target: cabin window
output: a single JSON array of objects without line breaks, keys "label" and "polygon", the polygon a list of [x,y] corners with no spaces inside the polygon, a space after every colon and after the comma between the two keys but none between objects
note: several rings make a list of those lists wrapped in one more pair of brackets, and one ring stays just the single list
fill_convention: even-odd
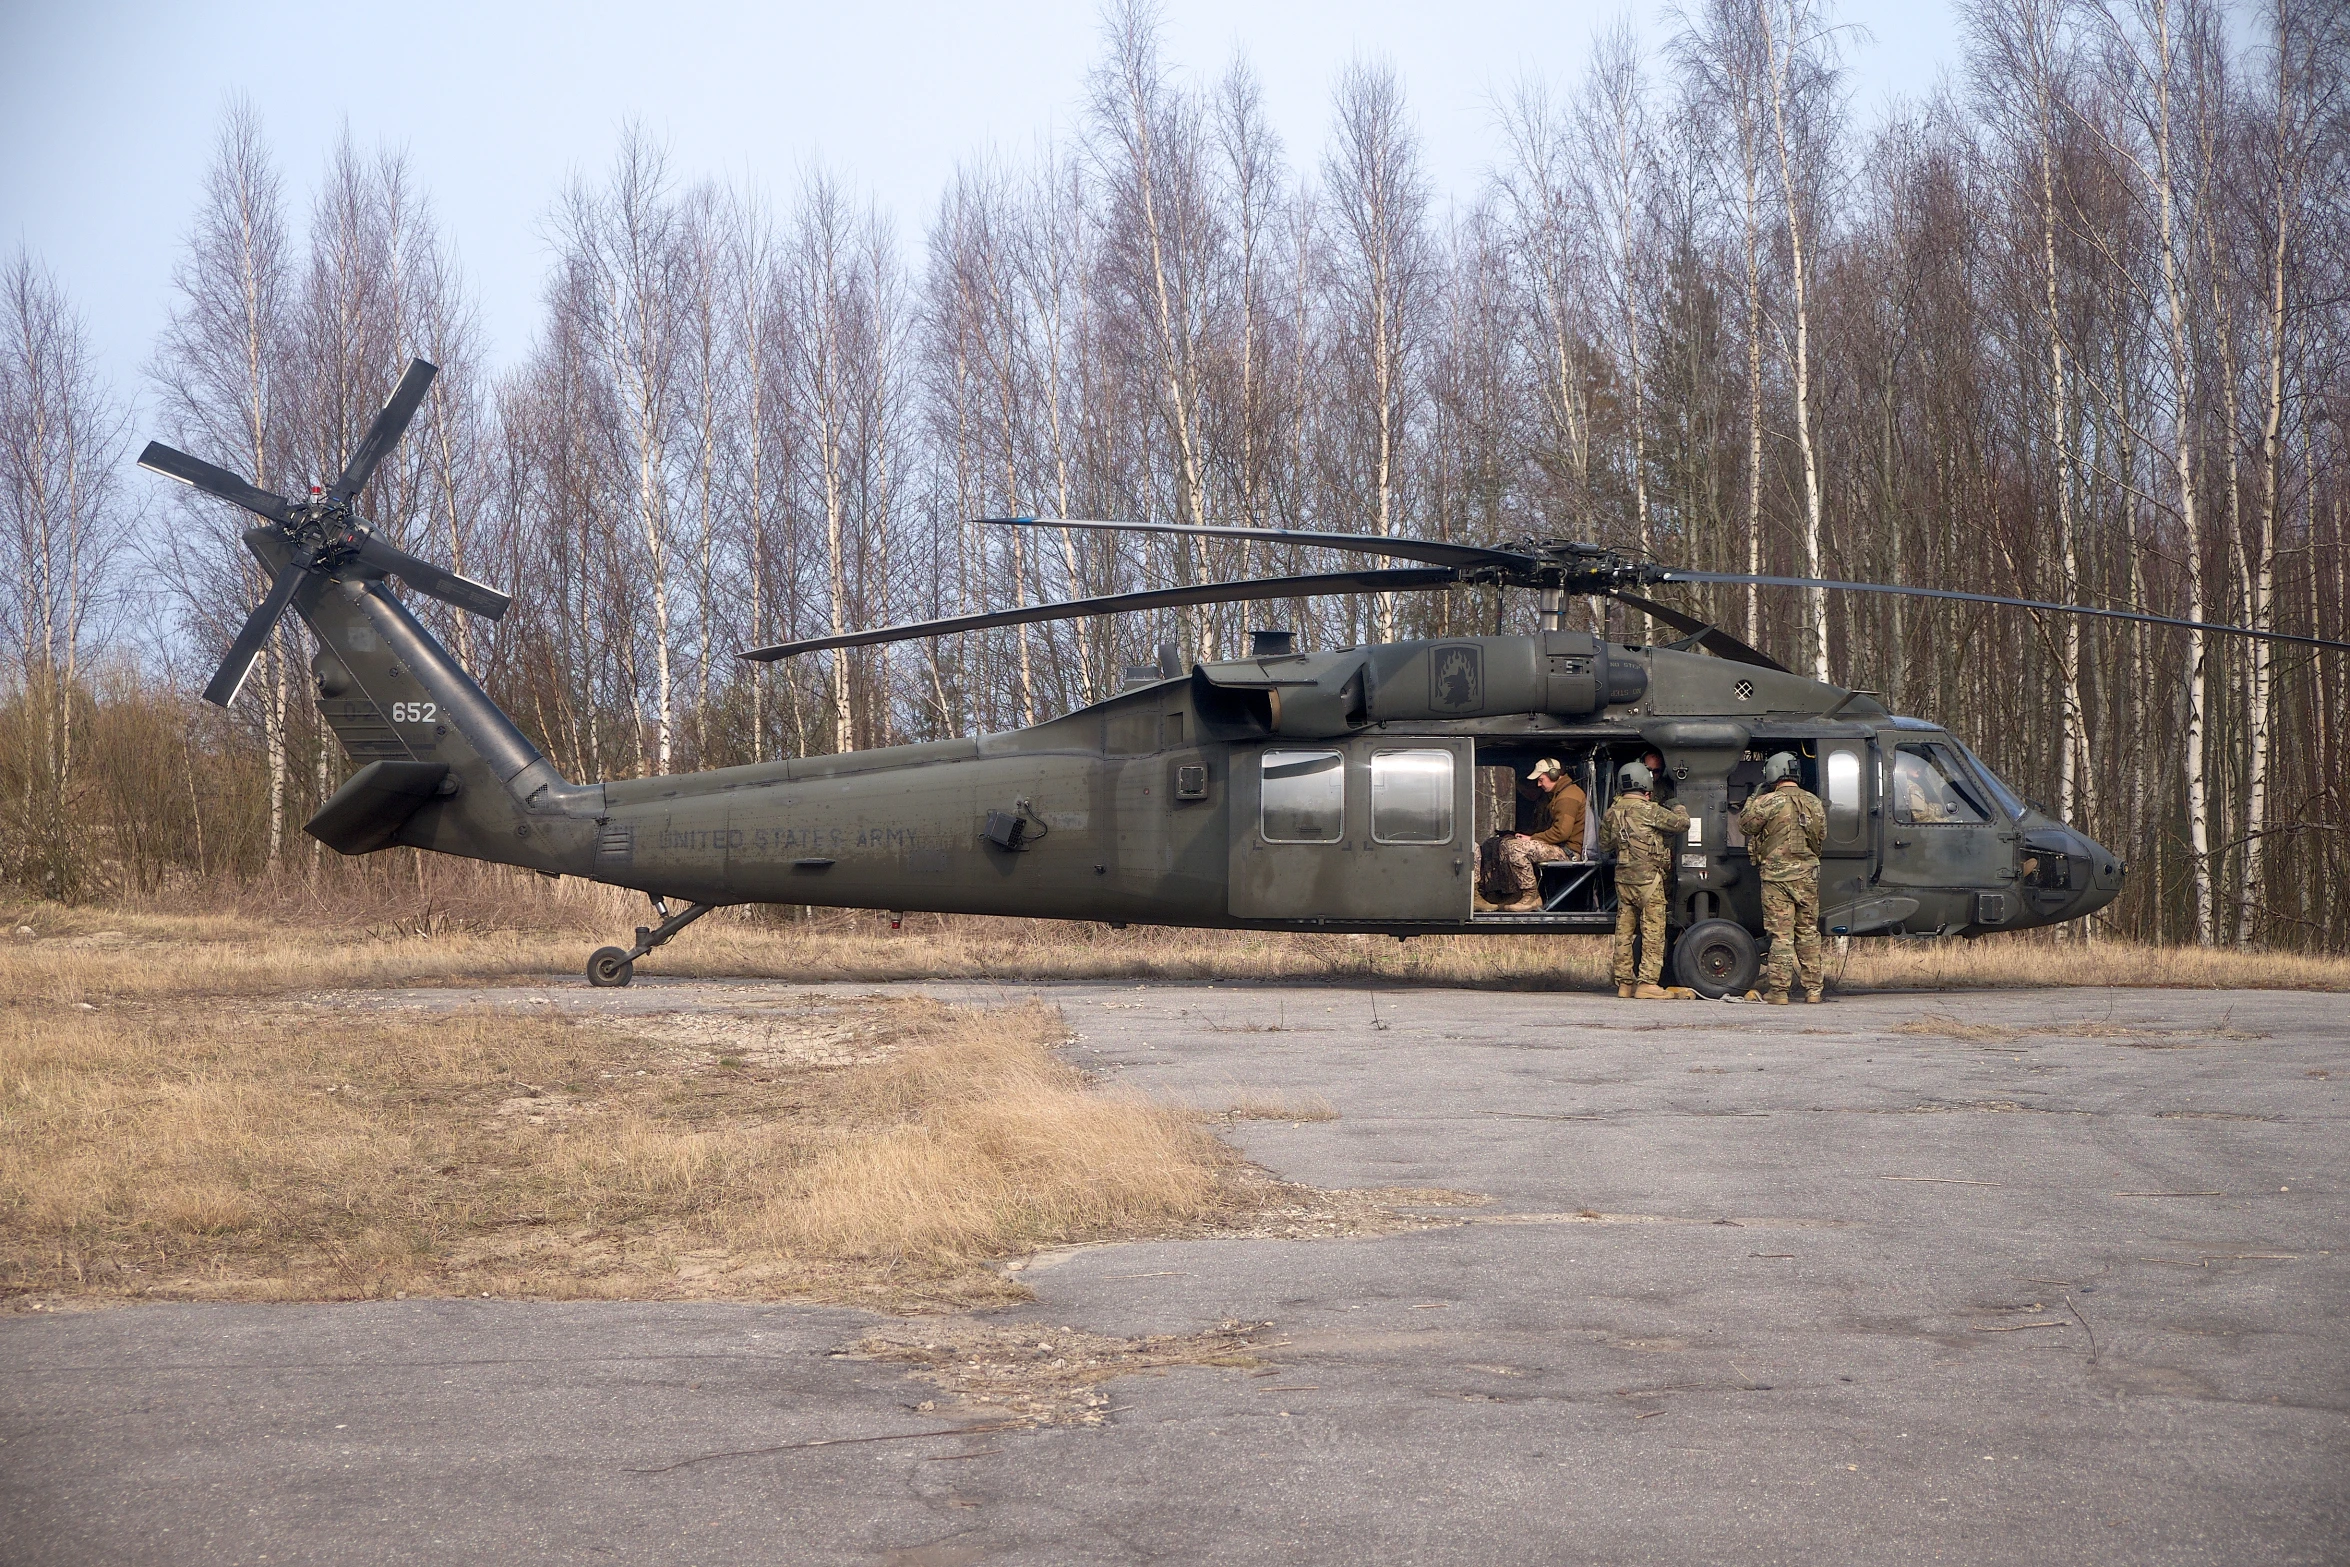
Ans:
[{"label": "cabin window", "polygon": [[1372,837],[1379,844],[1442,844],[1452,840],[1454,824],[1454,755],[1448,750],[1375,751],[1370,765]]},{"label": "cabin window", "polygon": [[1342,753],[1331,750],[1268,750],[1261,755],[1261,832],[1267,842],[1336,842],[1344,833],[1345,770]]},{"label": "cabin window", "polygon": [[1895,819],[1900,825],[1983,824],[1989,819],[1951,748],[1944,745],[1901,744],[1894,757],[1893,802]]},{"label": "cabin window", "polygon": [[1827,752],[1822,764],[1828,836],[1837,842],[1848,843],[1858,838],[1863,811],[1862,764],[1857,750],[1835,749]]}]

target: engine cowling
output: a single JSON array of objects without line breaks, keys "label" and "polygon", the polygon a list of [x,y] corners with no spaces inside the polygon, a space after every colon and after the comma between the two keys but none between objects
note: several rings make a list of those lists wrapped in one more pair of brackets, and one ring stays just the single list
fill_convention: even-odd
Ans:
[{"label": "engine cowling", "polygon": [[1474,637],[1393,644],[1328,653],[1202,665],[1202,675],[1218,689],[1266,692],[1270,727],[1278,734],[1306,737],[1340,735],[1376,722],[1444,720],[1533,713],[1580,719],[1640,699],[1650,687],[1646,652],[1608,643],[1590,633],[1557,631],[1532,636]]}]

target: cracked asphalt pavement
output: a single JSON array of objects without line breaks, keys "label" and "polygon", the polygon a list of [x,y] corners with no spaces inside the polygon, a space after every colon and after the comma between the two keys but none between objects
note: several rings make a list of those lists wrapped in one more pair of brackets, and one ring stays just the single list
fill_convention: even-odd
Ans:
[{"label": "cracked asphalt pavement", "polygon": [[[1277,1175],[1318,1186],[1455,1187],[1492,1198],[1445,1227],[1371,1238],[1141,1242],[1045,1255],[1024,1270],[1039,1300],[996,1316],[1128,1337],[1254,1324],[1262,1367],[1181,1369],[1117,1380],[1104,1428],[1005,1430],[888,1363],[840,1356],[876,1319],[829,1306],[428,1301],[325,1306],[155,1306],[0,1318],[0,1562],[293,1562],[1014,1562],[2335,1563],[2350,1561],[2349,1011],[2337,995],[2086,990],[1862,997],[1787,1009],[1444,989],[1097,983],[906,987],[965,1002],[1045,995],[1066,1009],[1073,1059],[1112,1082],[1212,1109],[1241,1095],[1326,1101],[1337,1120],[1244,1122],[1227,1135]],[[410,991],[401,1003],[663,1011],[754,1002],[763,987],[657,979],[626,990]]]}]

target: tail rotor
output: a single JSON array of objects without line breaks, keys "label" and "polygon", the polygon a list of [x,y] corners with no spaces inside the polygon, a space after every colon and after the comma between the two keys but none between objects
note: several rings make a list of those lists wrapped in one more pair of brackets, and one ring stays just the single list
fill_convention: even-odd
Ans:
[{"label": "tail rotor", "polygon": [[154,441],[142,452],[138,465],[236,505],[264,519],[268,526],[247,530],[246,545],[274,571],[269,592],[246,620],[204,693],[205,700],[223,708],[233,703],[264,644],[311,575],[324,579],[396,577],[414,591],[495,621],[504,615],[512,599],[495,589],[429,563],[384,541],[353,515],[353,503],[406,431],[438,370],[419,358],[413,361],[333,484],[299,503],[266,491],[213,464]]}]

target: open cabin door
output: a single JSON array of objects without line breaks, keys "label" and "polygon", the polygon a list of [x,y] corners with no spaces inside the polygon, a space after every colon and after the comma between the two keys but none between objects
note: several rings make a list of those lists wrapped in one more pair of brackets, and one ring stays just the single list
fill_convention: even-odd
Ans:
[{"label": "open cabin door", "polygon": [[1475,868],[1471,760],[1467,741],[1400,738],[1275,742],[1233,754],[1230,912],[1237,918],[1294,918],[1358,921],[1468,919]]}]

